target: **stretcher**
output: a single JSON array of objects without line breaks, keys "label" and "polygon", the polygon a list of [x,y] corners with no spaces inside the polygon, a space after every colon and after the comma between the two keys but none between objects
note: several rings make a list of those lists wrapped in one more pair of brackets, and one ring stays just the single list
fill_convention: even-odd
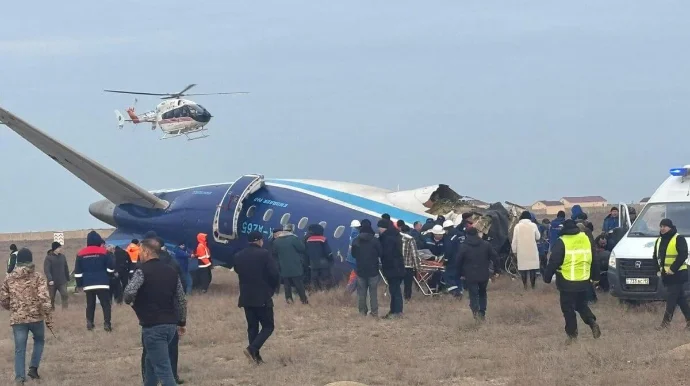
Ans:
[{"label": "stretcher", "polygon": [[[445,271],[444,260],[443,256],[435,256],[428,250],[418,250],[419,262],[419,267],[416,271],[414,278],[415,282],[424,296],[429,296],[439,295],[441,293],[439,290],[440,277]],[[432,287],[429,283],[435,278],[439,279],[436,285]]]}]

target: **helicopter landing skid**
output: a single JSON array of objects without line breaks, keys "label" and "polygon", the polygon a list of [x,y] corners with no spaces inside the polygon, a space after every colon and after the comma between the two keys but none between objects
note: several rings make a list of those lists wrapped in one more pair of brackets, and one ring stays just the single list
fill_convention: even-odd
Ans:
[{"label": "helicopter landing skid", "polygon": [[[167,132],[160,138],[161,140],[175,138],[183,135],[186,136],[188,141],[200,139],[205,138],[210,136],[201,132],[207,131],[207,128],[200,128],[200,129],[192,131],[185,132],[181,130],[171,132]],[[190,135],[191,134],[200,133],[202,134],[196,135]]]}]

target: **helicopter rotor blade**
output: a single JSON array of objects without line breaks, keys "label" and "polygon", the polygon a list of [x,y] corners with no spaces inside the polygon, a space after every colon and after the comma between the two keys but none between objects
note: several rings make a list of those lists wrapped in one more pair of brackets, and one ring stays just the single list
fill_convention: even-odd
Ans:
[{"label": "helicopter rotor blade", "polygon": [[175,94],[171,94],[171,95],[180,96],[185,95],[184,93],[193,87],[197,85],[195,84],[191,84],[189,85],[181,91],[180,92]]},{"label": "helicopter rotor blade", "polygon": [[117,90],[104,90],[105,92],[118,93],[129,94],[138,95],[142,95],[161,96],[166,96],[171,94],[158,93],[154,93],[136,92]]},{"label": "helicopter rotor blade", "polygon": [[218,93],[199,93],[189,94],[185,94],[185,96],[191,96],[210,95],[221,95],[240,94],[247,94],[250,92],[220,92]]}]

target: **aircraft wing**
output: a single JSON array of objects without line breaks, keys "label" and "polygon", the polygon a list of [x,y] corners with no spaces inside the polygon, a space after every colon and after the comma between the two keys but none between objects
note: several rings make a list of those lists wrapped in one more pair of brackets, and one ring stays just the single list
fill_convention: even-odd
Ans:
[{"label": "aircraft wing", "polygon": [[144,207],[164,209],[168,207],[169,203],[127,180],[110,170],[49,136],[0,106],[0,121],[73,174],[116,205],[128,203]]}]

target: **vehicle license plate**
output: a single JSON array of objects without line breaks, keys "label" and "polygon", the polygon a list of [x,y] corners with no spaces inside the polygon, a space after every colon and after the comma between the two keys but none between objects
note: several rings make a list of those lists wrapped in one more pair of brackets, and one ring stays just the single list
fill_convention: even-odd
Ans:
[{"label": "vehicle license plate", "polygon": [[631,285],[648,285],[649,283],[649,279],[647,278],[626,278],[626,284]]}]

